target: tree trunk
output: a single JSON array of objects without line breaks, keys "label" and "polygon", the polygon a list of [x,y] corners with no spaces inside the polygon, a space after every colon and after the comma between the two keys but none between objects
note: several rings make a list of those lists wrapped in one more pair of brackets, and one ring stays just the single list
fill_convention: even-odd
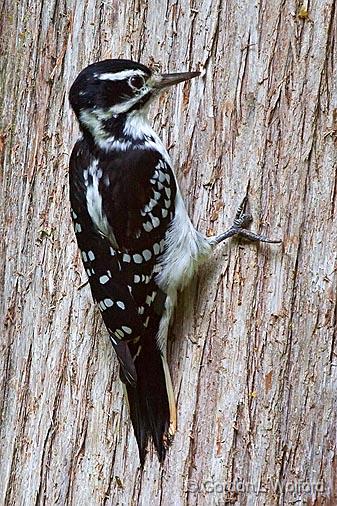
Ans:
[{"label": "tree trunk", "polygon": [[[1,300],[4,328],[1,350],[1,500],[3,505],[62,505],[197,504],[276,505],[280,504],[337,505],[337,456],[336,452],[337,192],[336,161],[337,117],[337,16],[334,0],[293,0],[161,1],[24,1],[5,0],[1,9],[3,58],[1,65],[2,126],[0,147],[3,164],[1,199],[2,235]],[[129,57],[147,64],[160,63],[164,72],[203,69],[203,76],[172,90],[153,106],[151,116],[172,157],[192,221],[200,231],[210,234],[227,229],[248,186],[254,229],[283,241],[282,245],[259,245],[231,240],[220,247],[179,299],[170,344],[170,364],[178,405],[178,432],[162,469],[151,451],[143,472],[139,469],[138,453],[118,373],[117,362],[89,290],[76,246],[69,215],[67,178],[69,154],[79,132],[66,95],[77,73],[88,63],[109,57]]]}]

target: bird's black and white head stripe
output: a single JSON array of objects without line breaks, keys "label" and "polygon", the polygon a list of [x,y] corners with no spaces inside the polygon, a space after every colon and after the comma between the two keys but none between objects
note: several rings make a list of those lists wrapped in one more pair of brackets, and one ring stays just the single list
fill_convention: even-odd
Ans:
[{"label": "bird's black and white head stripe", "polygon": [[145,113],[152,98],[156,97],[161,90],[172,84],[194,77],[199,73],[187,73],[167,75],[154,72],[142,64],[127,60],[107,60],[87,66],[77,77],[70,90],[69,96],[70,102],[83,131],[89,133],[98,144],[110,139],[110,145],[115,140],[125,150],[132,148],[133,141],[146,135],[150,138],[157,137],[144,118],[143,114],[137,113]]},{"label": "bird's black and white head stripe", "polygon": [[80,73],[71,88],[69,97],[72,106],[77,116],[80,117],[81,112],[95,110],[102,120],[109,120],[110,112],[117,114],[128,111],[127,107],[131,107],[135,105],[136,101],[141,101],[150,91],[147,81],[151,75],[151,71],[146,67],[138,63],[125,60],[107,60],[90,65]]}]

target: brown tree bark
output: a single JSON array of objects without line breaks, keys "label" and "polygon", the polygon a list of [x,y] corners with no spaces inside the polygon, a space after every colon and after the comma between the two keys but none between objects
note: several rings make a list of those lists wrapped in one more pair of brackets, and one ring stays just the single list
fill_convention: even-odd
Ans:
[{"label": "brown tree bark", "polygon": [[[62,504],[77,505],[165,505],[201,504],[274,505],[282,504],[337,505],[336,400],[337,177],[336,172],[337,106],[337,17],[335,0],[215,1],[139,1],[4,0],[1,9],[2,30],[1,93],[2,124],[0,142],[3,169],[1,195],[1,311],[5,321],[1,341],[1,432],[0,499],[4,505]],[[67,179],[69,155],[78,131],[67,101],[67,92],[78,71],[90,62],[108,57],[130,57],[146,64],[160,63],[164,72],[203,69],[204,77],[176,88],[153,106],[152,113],[157,130],[169,148],[193,223],[204,233],[220,232],[227,228],[248,185],[255,230],[283,239],[282,247],[245,244],[232,240],[221,246],[179,300],[170,346],[170,364],[178,405],[178,432],[162,469],[155,456],[150,453],[143,473],[139,470],[137,450],[118,374],[116,360],[92,300],[76,247],[69,216]]]}]

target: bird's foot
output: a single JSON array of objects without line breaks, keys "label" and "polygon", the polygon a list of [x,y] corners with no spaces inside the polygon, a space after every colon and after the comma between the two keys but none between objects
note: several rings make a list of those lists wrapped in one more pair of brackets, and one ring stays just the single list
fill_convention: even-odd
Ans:
[{"label": "bird's foot", "polygon": [[247,210],[248,198],[247,193],[239,206],[234,219],[233,224],[228,230],[223,233],[211,238],[209,242],[213,245],[218,244],[230,237],[235,236],[242,237],[250,241],[272,243],[281,243],[281,240],[274,240],[267,237],[263,235],[258,234],[247,229],[249,225],[253,220],[252,216]]}]

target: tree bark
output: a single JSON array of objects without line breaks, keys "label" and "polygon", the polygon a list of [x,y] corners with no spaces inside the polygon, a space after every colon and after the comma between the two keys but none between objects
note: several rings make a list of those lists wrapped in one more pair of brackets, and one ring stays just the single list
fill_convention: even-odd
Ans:
[{"label": "tree bark", "polygon": [[[276,505],[280,504],[337,505],[336,409],[337,213],[336,141],[337,137],[337,17],[335,0],[215,1],[109,1],[5,0],[1,8],[2,30],[1,94],[2,124],[0,144],[2,162],[1,215],[2,222],[1,309],[4,320],[1,349],[1,457],[0,476],[2,505],[83,505],[190,505],[199,504]],[[172,157],[192,221],[198,229],[210,235],[227,229],[248,186],[255,230],[283,240],[282,246],[250,244],[232,240],[220,247],[179,299],[170,344],[170,364],[178,405],[178,432],[162,469],[150,451],[143,473],[139,467],[138,454],[118,373],[117,362],[92,299],[77,251],[69,215],[67,177],[69,155],[78,132],[66,95],[77,73],[88,63],[109,57],[128,57],[147,64],[160,63],[163,71],[203,70],[203,76],[172,90],[153,106],[151,116]]]}]

